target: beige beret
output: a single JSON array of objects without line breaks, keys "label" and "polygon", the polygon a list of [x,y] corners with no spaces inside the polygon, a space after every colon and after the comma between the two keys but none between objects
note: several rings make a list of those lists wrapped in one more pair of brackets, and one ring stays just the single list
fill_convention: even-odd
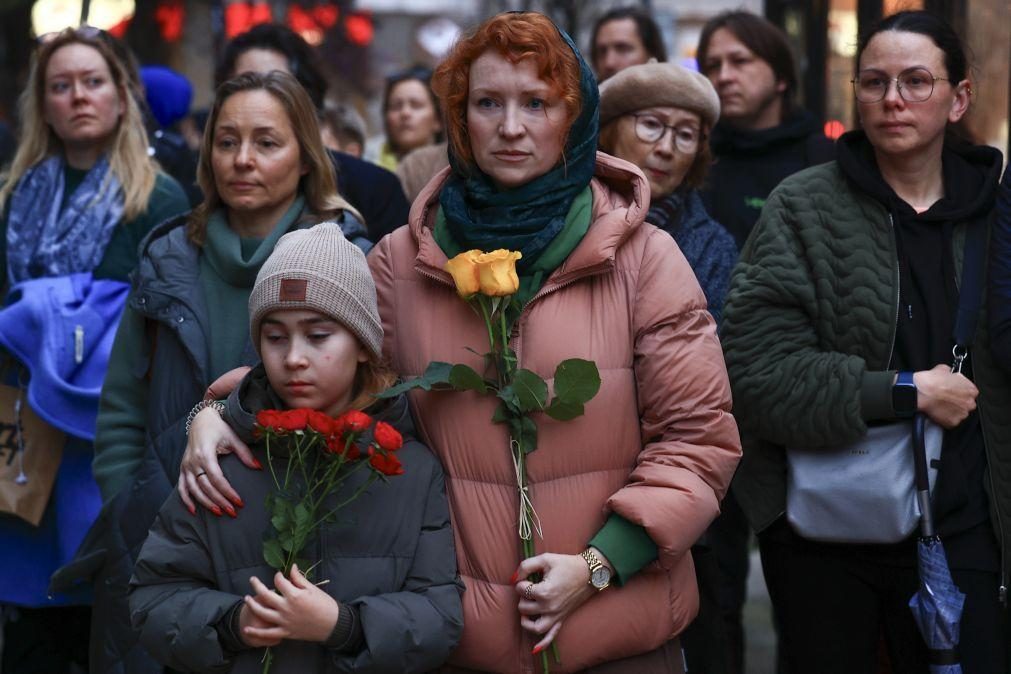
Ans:
[{"label": "beige beret", "polygon": [[711,129],[719,118],[720,104],[718,96],[709,80],[703,75],[673,63],[652,62],[625,68],[605,81],[599,86],[600,100],[599,114],[601,127],[624,114],[652,107],[669,106],[697,112],[705,126]]}]

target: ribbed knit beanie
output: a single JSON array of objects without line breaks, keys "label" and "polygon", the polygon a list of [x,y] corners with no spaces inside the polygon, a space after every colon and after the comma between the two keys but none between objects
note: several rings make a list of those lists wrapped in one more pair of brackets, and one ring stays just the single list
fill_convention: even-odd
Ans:
[{"label": "ribbed knit beanie", "polygon": [[259,354],[261,321],[269,313],[277,310],[298,309],[311,309],[336,319],[356,336],[364,347],[377,359],[381,356],[383,331],[379,317],[375,285],[363,252],[345,238],[338,224],[326,221],[311,228],[292,231],[281,237],[274,250],[261,267],[249,299],[250,331],[253,346]]}]

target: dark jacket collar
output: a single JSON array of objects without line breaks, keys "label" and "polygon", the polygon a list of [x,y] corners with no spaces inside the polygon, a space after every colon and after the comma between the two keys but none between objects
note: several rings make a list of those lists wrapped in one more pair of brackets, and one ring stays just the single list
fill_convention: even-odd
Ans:
[{"label": "dark jacket collar", "polygon": [[711,144],[712,150],[717,156],[727,154],[763,154],[782,144],[792,144],[802,140],[818,131],[818,122],[813,114],[805,110],[797,110],[776,126],[756,131],[736,128],[725,122],[718,123],[712,132]]}]

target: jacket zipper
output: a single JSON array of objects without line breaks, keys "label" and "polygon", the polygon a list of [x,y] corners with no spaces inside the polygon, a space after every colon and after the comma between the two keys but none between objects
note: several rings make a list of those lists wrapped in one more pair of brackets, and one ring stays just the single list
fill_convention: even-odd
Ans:
[{"label": "jacket zipper", "polygon": [[898,247],[893,216],[889,211],[888,217],[891,229],[892,239],[893,246],[896,252],[895,263],[895,279],[896,283],[894,320],[888,356],[885,365],[886,370],[891,367],[892,360],[894,353],[900,316],[901,302],[901,274],[900,265],[897,254]]},{"label": "jacket zipper", "polygon": [[521,322],[525,322],[525,318],[531,305],[545,296],[558,291],[578,281],[596,275],[610,267],[610,259],[593,266],[585,268],[565,281],[549,289],[540,289],[525,305],[511,328],[510,343],[513,347],[516,354],[517,366],[522,362],[521,353],[517,339],[519,334],[519,326]]}]

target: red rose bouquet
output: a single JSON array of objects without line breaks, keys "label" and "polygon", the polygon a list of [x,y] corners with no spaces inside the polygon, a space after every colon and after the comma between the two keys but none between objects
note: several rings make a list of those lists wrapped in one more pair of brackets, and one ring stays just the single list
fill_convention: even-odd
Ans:
[{"label": "red rose bouquet", "polygon": [[[394,453],[403,446],[402,435],[386,422],[375,422],[371,438],[363,449],[360,442],[373,424],[372,417],[358,410],[351,410],[335,418],[318,411],[304,408],[281,411],[268,409],[257,413],[257,434],[265,440],[267,462],[275,489],[267,498],[266,507],[270,515],[271,529],[264,537],[263,554],[268,564],[288,577],[294,563],[309,576],[315,566],[301,557],[306,544],[322,524],[335,521],[337,513],[360,496],[376,481],[403,474],[402,465]],[[363,470],[368,472],[367,478],[350,494],[344,494],[343,486],[349,478]],[[287,461],[283,471],[279,474],[273,459],[287,454]],[[268,647],[264,657],[264,674],[270,670],[273,654]],[[338,494],[337,504],[325,502],[330,494]]]},{"label": "red rose bouquet", "polygon": [[[274,490],[268,497],[266,505],[271,518],[271,530],[265,538],[263,548],[264,559],[272,567],[288,576],[294,562],[306,570],[313,567],[300,557],[307,542],[323,523],[334,521],[337,512],[360,496],[376,481],[402,474],[403,468],[395,453],[403,444],[401,434],[386,422],[375,422],[371,439],[362,448],[361,441],[374,422],[367,414],[353,409],[335,418],[311,409],[294,409],[285,411],[263,410],[257,414],[257,430],[265,442],[269,469],[274,483]],[[342,494],[344,482],[361,471],[368,471],[368,477],[350,494]],[[287,454],[287,463],[282,472],[278,471],[273,458]],[[336,504],[323,505],[330,494],[341,495]]]}]

